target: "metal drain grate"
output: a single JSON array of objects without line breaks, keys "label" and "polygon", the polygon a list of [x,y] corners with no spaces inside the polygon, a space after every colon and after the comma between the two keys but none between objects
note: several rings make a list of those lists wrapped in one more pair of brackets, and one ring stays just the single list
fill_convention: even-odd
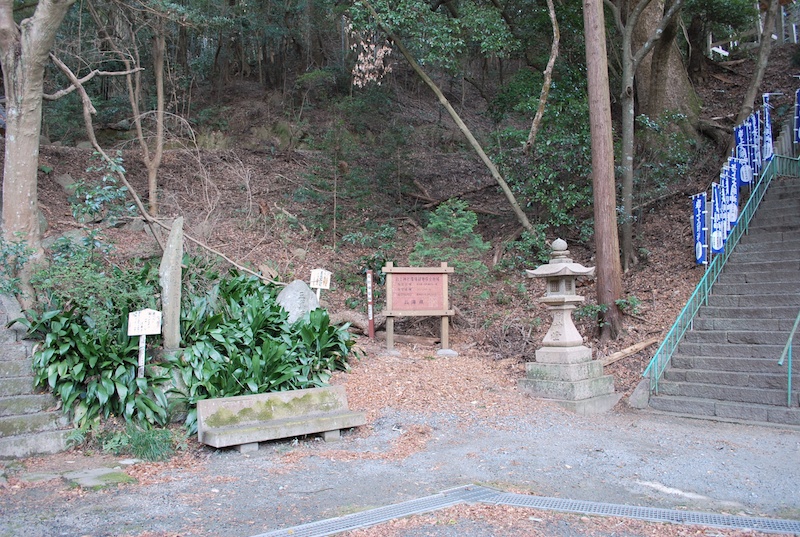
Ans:
[{"label": "metal drain grate", "polygon": [[371,526],[395,519],[438,510],[462,503],[479,502],[499,494],[496,490],[475,486],[463,486],[434,495],[397,504],[378,508],[337,518],[329,519],[257,535],[252,537],[279,537],[283,536],[300,537],[323,537],[342,532]]},{"label": "metal drain grate", "polygon": [[581,514],[620,517],[656,522],[706,526],[729,529],[756,530],[768,533],[800,534],[800,521],[792,520],[737,516],[708,513],[633,506],[504,493],[489,488],[473,485],[467,485],[430,496],[354,514],[260,534],[252,537],[324,537],[347,531],[368,527],[398,518],[434,511],[462,503],[483,503]]},{"label": "metal drain grate", "polygon": [[752,529],[764,532],[800,534],[800,521],[726,515],[708,513],[591,502],[504,493],[500,493],[484,502],[504,505],[583,514],[622,517],[657,522],[663,522],[733,529]]}]

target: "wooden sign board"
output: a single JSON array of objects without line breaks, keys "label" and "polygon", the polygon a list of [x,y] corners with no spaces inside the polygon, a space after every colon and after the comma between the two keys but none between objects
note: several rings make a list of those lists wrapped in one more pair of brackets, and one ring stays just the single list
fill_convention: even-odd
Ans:
[{"label": "wooden sign board", "polygon": [[441,267],[394,267],[390,261],[382,270],[386,274],[387,304],[384,314],[387,318],[387,349],[392,350],[393,344],[394,316],[438,316],[442,317],[441,334],[442,349],[447,349],[449,344],[448,337],[448,317],[454,315],[454,310],[449,308],[448,285],[448,276],[454,272],[453,267],[448,267],[446,263],[441,263]]},{"label": "wooden sign board", "polygon": [[331,278],[332,274],[331,272],[320,268],[311,270],[311,275],[309,287],[319,289],[330,289]]},{"label": "wooden sign board", "polygon": [[161,334],[161,330],[162,312],[150,309],[141,310],[129,313],[128,326],[128,336],[147,335],[152,335]]}]

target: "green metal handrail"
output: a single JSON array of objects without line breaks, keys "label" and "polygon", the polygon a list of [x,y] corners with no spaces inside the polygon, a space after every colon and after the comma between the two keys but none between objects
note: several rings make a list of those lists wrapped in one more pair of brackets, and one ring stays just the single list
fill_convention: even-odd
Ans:
[{"label": "green metal handrail", "polygon": [[777,365],[783,366],[784,360],[788,358],[787,369],[788,367],[787,380],[787,406],[792,407],[792,355],[793,339],[800,323],[800,311],[799,311],[794,323],[793,327],[790,333],[786,344]]},{"label": "green metal handrail", "polygon": [[700,307],[706,303],[712,287],[742,235],[748,231],[750,223],[774,176],[789,176],[800,177],[800,159],[779,155],[775,155],[765,168],[740,214],[737,223],[733,228],[726,242],[724,252],[714,257],[707,270],[666,336],[643,373],[643,377],[649,377],[651,392],[658,393],[658,383],[684,335],[692,326],[693,321]]}]

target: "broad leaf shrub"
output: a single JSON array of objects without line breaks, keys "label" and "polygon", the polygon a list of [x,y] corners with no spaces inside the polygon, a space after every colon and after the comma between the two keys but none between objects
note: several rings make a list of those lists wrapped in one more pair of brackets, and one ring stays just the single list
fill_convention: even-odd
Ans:
[{"label": "broad leaf shrub", "polygon": [[346,328],[331,325],[327,312],[317,308],[306,318],[290,324],[286,313],[276,301],[277,289],[253,277],[233,273],[212,287],[204,296],[195,297],[190,306],[183,311],[182,328],[184,351],[173,358],[172,366],[177,369],[183,385],[180,398],[188,408],[186,423],[190,430],[196,430],[196,404],[197,400],[325,386],[334,370],[345,370],[353,342]]},{"label": "broad leaf shrub", "polygon": [[121,327],[108,331],[98,331],[90,318],[73,308],[69,310],[51,310],[40,315],[33,311],[28,312],[28,319],[19,319],[28,326],[29,336],[40,337],[41,341],[33,357],[34,385],[49,388],[61,402],[63,408],[76,425],[82,426],[99,417],[121,416],[127,421],[150,425],[166,425],[168,418],[167,399],[162,385],[170,378],[156,374],[149,367],[147,377],[137,379],[138,359],[138,338],[127,337],[127,315]]},{"label": "broad leaf shrub", "polygon": [[[189,404],[187,423],[193,430],[195,417],[194,405],[198,399],[312,387],[325,385],[335,369],[346,369],[352,343],[346,328],[331,326],[326,311],[316,310],[294,324],[288,323],[286,312],[276,303],[277,290],[254,278],[233,273],[222,279],[212,267],[190,260],[187,265],[197,270],[184,277],[184,288],[190,290],[184,300],[182,326],[184,352],[171,358],[168,368],[147,366],[145,378],[138,378],[138,338],[127,336],[128,312],[155,306],[158,293],[153,267],[146,263],[142,268],[125,269],[105,263],[103,254],[85,244],[60,243],[54,246],[56,261],[35,279],[43,311],[29,310],[23,320],[32,338],[41,340],[34,354],[33,366],[36,385],[51,389],[72,421],[83,429],[100,418],[118,417],[145,428],[165,425],[169,421],[173,403]],[[184,383],[176,397],[167,399],[170,382],[177,377]],[[156,346],[160,340],[157,335],[148,340]]]}]

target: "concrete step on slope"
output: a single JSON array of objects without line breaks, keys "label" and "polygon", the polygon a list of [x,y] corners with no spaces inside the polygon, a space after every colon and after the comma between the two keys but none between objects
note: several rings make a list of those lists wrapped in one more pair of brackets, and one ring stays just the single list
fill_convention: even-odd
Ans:
[{"label": "concrete step on slope", "polygon": [[682,356],[707,357],[746,358],[767,359],[773,359],[777,362],[784,348],[785,344],[781,345],[763,345],[747,346],[739,344],[697,343],[687,342],[683,342],[679,344],[676,354]]},{"label": "concrete step on slope", "polygon": [[[788,377],[786,369],[775,372],[737,372],[670,368],[665,373],[664,380],[672,382],[680,382],[702,384],[715,384],[747,388],[769,389],[782,390],[785,394],[788,384]],[[775,363],[776,369],[782,368]]]},{"label": "concrete step on slope", "polygon": [[784,332],[788,335],[793,325],[793,319],[751,319],[709,318],[695,318],[693,322],[693,331],[717,330],[721,331],[754,330],[777,331]]},{"label": "concrete step on slope", "polygon": [[752,240],[758,240],[768,235],[772,235],[774,240],[780,240],[793,239],[800,230],[800,223],[791,223],[765,224],[753,223],[749,228],[748,233]]},{"label": "concrete step on slope", "polygon": [[684,343],[713,344],[754,345],[754,346],[769,345],[781,346],[786,344],[790,332],[786,331],[748,330],[726,330],[722,331],[714,330],[700,330],[696,329],[685,334],[684,339]]},{"label": "concrete step on slope", "polygon": [[[787,403],[787,390],[743,387],[714,384],[707,384],[661,380],[658,385],[660,395],[665,395],[704,399],[780,406]],[[793,389],[792,400],[792,406],[799,406],[800,393]]]},{"label": "concrete step on slope", "polygon": [[746,253],[753,252],[768,253],[785,250],[797,251],[800,247],[800,238],[796,235],[784,238],[781,233],[773,237],[767,235],[759,237],[755,239],[745,234],[737,245],[732,255],[739,253]]},{"label": "concrete step on slope", "polygon": [[660,394],[650,398],[650,407],[654,409],[672,413],[740,421],[758,422],[779,424],[800,425],[800,408],[785,406],[786,401],[780,406],[712,400],[678,396],[669,396]]},{"label": "concrete step on slope", "polygon": [[742,251],[737,247],[728,259],[727,266],[736,266],[740,263],[761,262],[768,259],[773,262],[785,262],[787,261],[800,262],[800,249],[787,248],[781,243],[770,243],[775,248],[772,250],[760,251],[756,250],[748,251]]},{"label": "concrete step on slope", "polygon": [[51,394],[45,393],[31,394],[6,397],[0,397],[0,417],[29,414],[45,411],[50,411],[56,407],[56,400]]},{"label": "concrete step on slope", "polygon": [[737,271],[730,267],[725,267],[729,270],[724,270],[718,279],[719,283],[770,283],[778,285],[783,284],[787,284],[781,289],[788,292],[792,287],[790,286],[800,282],[800,270],[763,272],[759,271],[749,272]]},{"label": "concrete step on slope", "polygon": [[800,293],[783,293],[767,295],[751,294],[753,295],[729,294],[721,294],[716,292],[708,297],[708,305],[711,307],[736,307],[745,308],[786,306],[794,307],[800,311]]},{"label": "concrete step on slope", "polygon": [[7,377],[32,376],[32,359],[28,357],[23,359],[13,360],[0,360],[0,380]]},{"label": "concrete step on slope", "polygon": [[788,210],[780,210],[768,216],[757,217],[752,220],[750,224],[750,231],[760,229],[766,229],[771,227],[784,226],[794,226],[800,224],[800,217],[794,213],[793,209]]},{"label": "concrete step on slope", "polygon": [[41,454],[57,453],[66,450],[67,444],[68,430],[59,429],[34,433],[17,435],[4,438],[0,436],[0,459],[23,458]]},{"label": "concrete step on slope", "polygon": [[765,296],[774,297],[780,295],[794,295],[791,283],[784,284],[768,283],[726,283],[723,281],[718,281],[713,287],[710,296],[739,295],[744,297],[751,296]]},{"label": "concrete step on slope", "polygon": [[67,420],[63,412],[59,411],[40,412],[35,414],[8,416],[0,417],[0,437],[7,437],[16,436],[50,430],[61,429],[67,426]]},{"label": "concrete step on slope", "polygon": [[22,377],[11,377],[0,379],[0,397],[23,395],[33,393],[34,384],[34,380],[32,376],[24,376]]},{"label": "concrete step on slope", "polygon": [[799,309],[795,306],[777,306],[755,306],[746,308],[736,307],[720,307],[710,306],[702,307],[698,313],[698,318],[709,319],[715,319],[724,318],[733,319],[738,318],[761,319],[790,319],[795,320]]},{"label": "concrete step on slope", "polygon": [[[767,371],[774,372],[777,366],[784,376],[787,372],[787,363],[782,366],[777,365],[779,355],[767,358],[738,357],[728,356],[717,356],[711,355],[705,356],[681,354],[675,354],[670,362],[671,368],[726,372],[737,372],[760,373]],[[800,374],[800,360],[794,360],[792,366],[793,375]]]},{"label": "concrete step on slope", "polygon": [[753,273],[785,272],[786,273],[798,273],[800,276],[800,259],[780,260],[771,260],[749,261],[737,261],[726,265],[725,270],[738,272]]},{"label": "concrete step on slope", "polygon": [[[7,342],[0,345],[0,361],[13,361],[26,359],[32,355],[32,346],[31,342],[23,341],[18,342],[14,341],[15,342]],[[8,333],[8,331],[0,330],[0,334],[4,333]]]}]

